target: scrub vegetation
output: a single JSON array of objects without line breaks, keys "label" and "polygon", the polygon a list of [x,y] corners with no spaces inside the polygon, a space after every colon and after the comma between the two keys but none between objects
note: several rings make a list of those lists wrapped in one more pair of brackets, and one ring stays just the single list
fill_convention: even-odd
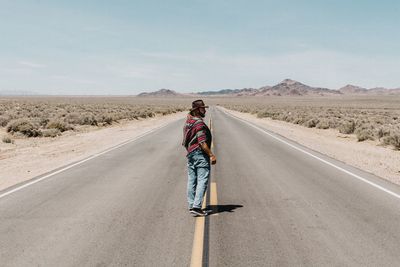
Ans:
[{"label": "scrub vegetation", "polygon": [[78,131],[85,127],[105,127],[123,121],[129,121],[149,118],[159,115],[166,115],[186,110],[189,105],[183,101],[171,99],[162,99],[152,98],[141,99],[134,97],[12,97],[2,97],[0,100],[0,128],[4,128],[9,136],[2,141],[6,143],[11,143],[11,137],[56,137],[67,131]]},{"label": "scrub vegetation", "polygon": [[380,145],[390,145],[400,151],[400,96],[394,96],[346,97],[310,98],[300,97],[272,98],[274,97],[242,98],[221,99],[217,102],[226,108],[234,110],[253,114],[260,118],[270,118],[274,120],[278,120],[300,125],[311,128],[326,129],[335,129],[339,132],[346,135],[354,134],[359,142],[367,140],[374,140],[378,141]]}]

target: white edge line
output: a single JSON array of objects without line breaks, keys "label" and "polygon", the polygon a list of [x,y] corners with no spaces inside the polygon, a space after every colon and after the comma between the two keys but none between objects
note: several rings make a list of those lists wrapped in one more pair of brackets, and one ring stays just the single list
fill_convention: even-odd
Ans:
[{"label": "white edge line", "polygon": [[260,131],[281,142],[291,147],[312,157],[324,163],[345,173],[372,186],[393,196],[399,199],[400,199],[400,195],[381,186],[368,180],[368,179],[362,177],[349,171],[338,166],[315,155],[300,148],[278,137],[255,125],[228,112],[224,110],[220,110],[223,112],[228,115],[237,119]]},{"label": "white edge line", "polygon": [[35,180],[28,182],[22,185],[8,191],[2,194],[0,194],[0,199],[6,196],[16,192],[31,185],[35,184],[48,178],[55,175],[74,167],[92,159],[93,159],[107,153],[111,151],[119,148],[125,145],[135,141],[149,134],[165,127],[171,123],[175,122],[176,121],[171,121],[173,122],[170,122],[150,130],[143,133],[142,134],[131,139],[123,142],[117,145],[107,149],[103,151],[90,156],[89,157],[56,171],[50,173],[42,177],[37,179],[33,178],[31,178]]}]

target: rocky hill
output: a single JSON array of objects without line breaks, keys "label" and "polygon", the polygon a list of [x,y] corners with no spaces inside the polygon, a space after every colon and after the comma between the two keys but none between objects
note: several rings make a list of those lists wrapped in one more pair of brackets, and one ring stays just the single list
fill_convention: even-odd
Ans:
[{"label": "rocky hill", "polygon": [[168,89],[160,89],[160,90],[153,92],[144,92],[137,95],[139,97],[174,97],[183,96],[183,95],[172,90]]},{"label": "rocky hill", "polygon": [[369,94],[382,95],[400,95],[400,88],[390,89],[379,87],[375,87],[377,88],[372,88],[367,90]]},{"label": "rocky hill", "polygon": [[333,90],[325,88],[316,87],[312,87],[290,79],[286,79],[274,86],[270,87],[264,87],[260,88],[258,93],[254,95],[271,96],[294,96],[317,95],[321,96],[326,95],[337,95],[341,93],[336,90]]},{"label": "rocky hill", "polygon": [[339,89],[339,90],[342,94],[349,95],[395,95],[400,94],[400,88],[393,89],[389,89],[381,87],[371,88],[370,89],[364,88],[358,86],[352,85],[349,84]]},{"label": "rocky hill", "polygon": [[343,94],[364,94],[368,93],[368,89],[353,85],[349,84],[339,89],[339,91]]},{"label": "rocky hill", "polygon": [[253,95],[258,92],[258,90],[253,88],[244,88],[242,89],[223,89],[216,91],[205,91],[197,93],[197,94],[201,95],[212,96],[238,96]]}]

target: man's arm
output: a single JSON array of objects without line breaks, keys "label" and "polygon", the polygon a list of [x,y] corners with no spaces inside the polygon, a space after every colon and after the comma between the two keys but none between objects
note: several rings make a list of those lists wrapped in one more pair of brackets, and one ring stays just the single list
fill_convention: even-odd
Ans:
[{"label": "man's arm", "polygon": [[211,164],[216,164],[216,159],[215,155],[211,152],[211,150],[208,146],[206,142],[202,142],[201,144],[200,142],[200,146],[203,151],[210,157]]}]

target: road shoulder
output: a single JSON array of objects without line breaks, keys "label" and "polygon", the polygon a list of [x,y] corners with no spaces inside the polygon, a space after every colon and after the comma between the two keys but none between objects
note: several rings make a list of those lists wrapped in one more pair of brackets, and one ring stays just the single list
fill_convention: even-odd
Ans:
[{"label": "road shoulder", "polygon": [[398,163],[400,162],[400,152],[387,147],[377,146],[376,142],[371,141],[363,142],[357,142],[356,138],[352,136],[340,134],[335,129],[320,130],[322,129],[307,128],[285,122],[273,120],[268,118],[258,118],[254,115],[226,109],[220,106],[219,108],[231,114],[265,128],[270,131],[278,134],[284,137],[294,141],[304,146],[350,165],[376,175],[396,184],[400,184],[400,168]]}]

